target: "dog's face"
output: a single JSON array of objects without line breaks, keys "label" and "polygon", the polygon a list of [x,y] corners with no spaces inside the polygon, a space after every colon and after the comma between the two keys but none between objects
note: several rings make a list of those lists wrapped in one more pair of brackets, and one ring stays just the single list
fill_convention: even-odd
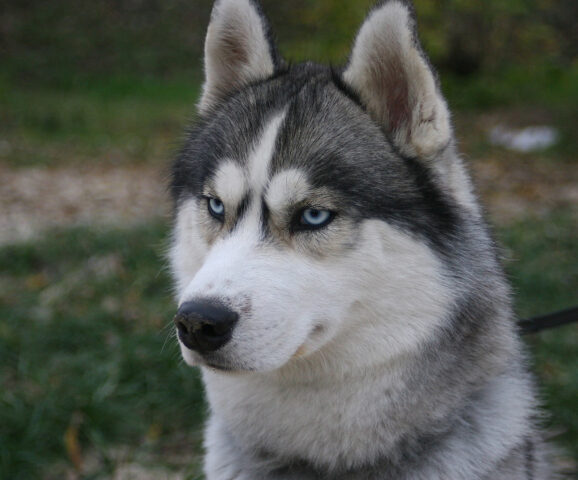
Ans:
[{"label": "dog's face", "polygon": [[311,64],[285,68],[268,39],[268,25],[251,0],[220,0],[215,6],[207,37],[205,67],[207,77],[200,105],[201,117],[174,166],[172,188],[175,205],[175,226],[171,256],[179,305],[176,324],[184,361],[233,371],[270,371],[296,360],[339,347],[346,356],[349,342],[366,344],[368,359],[399,355],[424,339],[439,322],[451,301],[450,286],[442,265],[459,218],[457,203],[468,203],[468,193],[449,182],[442,188],[433,180],[448,167],[437,163],[451,139],[446,107],[438,92],[431,72],[414,41],[411,16],[404,4],[392,1],[375,10],[360,31],[348,66],[342,73]]}]

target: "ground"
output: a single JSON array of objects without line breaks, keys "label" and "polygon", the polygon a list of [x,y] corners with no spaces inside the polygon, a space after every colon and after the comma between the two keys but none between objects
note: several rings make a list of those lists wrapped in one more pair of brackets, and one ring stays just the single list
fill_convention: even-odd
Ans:
[{"label": "ground", "polygon": [[0,243],[8,243],[32,239],[55,227],[63,228],[80,225],[127,226],[146,222],[156,218],[166,216],[168,211],[168,203],[162,169],[148,165],[143,166],[99,167],[73,166],[49,168],[43,167],[33,167],[13,168],[0,165],[0,201],[3,206],[0,216]]}]

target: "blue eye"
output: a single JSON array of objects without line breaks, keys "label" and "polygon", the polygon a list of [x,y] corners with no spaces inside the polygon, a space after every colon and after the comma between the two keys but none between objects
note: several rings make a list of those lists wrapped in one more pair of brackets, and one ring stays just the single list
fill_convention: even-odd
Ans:
[{"label": "blue eye", "polygon": [[324,210],[312,208],[307,208],[302,211],[300,221],[301,225],[306,227],[313,228],[319,228],[324,226],[330,223],[334,216],[332,212],[328,210]]},{"label": "blue eye", "polygon": [[209,198],[208,201],[208,209],[210,214],[216,218],[220,220],[221,220],[224,215],[225,209],[224,204],[219,199],[215,198]]}]

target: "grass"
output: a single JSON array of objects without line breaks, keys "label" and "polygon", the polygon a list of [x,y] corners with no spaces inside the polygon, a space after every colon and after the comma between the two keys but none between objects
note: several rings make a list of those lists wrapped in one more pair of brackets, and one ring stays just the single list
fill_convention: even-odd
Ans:
[{"label": "grass", "polygon": [[[515,289],[518,311],[521,317],[529,317],[575,306],[578,289],[578,244],[576,240],[577,211],[557,211],[549,218],[538,221],[529,219],[515,224],[501,231],[502,241],[509,251],[508,271]],[[529,336],[527,340],[535,362],[535,370],[541,382],[543,395],[551,415],[551,426],[561,432],[558,440],[574,459],[578,459],[578,416],[576,412],[578,393],[578,324],[573,324]]]},{"label": "grass", "polygon": [[[187,76],[180,75],[166,79],[152,77],[120,76],[85,78],[69,85],[46,87],[36,84],[21,84],[0,69],[0,123],[3,127],[0,137],[0,162],[12,166],[46,166],[94,163],[117,165],[121,163],[152,163],[172,148],[176,135],[192,115],[199,91],[200,79],[198,73]],[[560,129],[562,140],[554,152],[574,158],[578,142],[574,133],[578,118],[576,114],[578,102],[578,64],[568,68],[544,65],[534,68],[512,67],[498,75],[481,75],[468,79],[447,75],[443,76],[442,87],[452,109],[462,112],[479,112],[490,108],[520,106],[549,110],[548,121]]]},{"label": "grass", "polygon": [[[181,364],[170,326],[172,305],[167,276],[161,265],[159,254],[164,237],[164,229],[154,224],[130,231],[105,231],[75,230],[56,232],[37,243],[8,246],[0,250],[0,315],[3,320],[0,329],[0,382],[3,386],[0,401],[0,478],[21,479],[38,478],[42,470],[50,472],[45,478],[64,478],[63,469],[71,464],[88,473],[84,478],[107,478],[118,463],[149,455],[159,466],[172,456],[172,468],[191,462],[191,476],[199,450],[199,431],[203,408],[201,388],[197,373]],[[120,460],[116,451],[124,452]]]},{"label": "grass", "polygon": [[17,167],[93,164],[118,165],[122,163],[151,163],[156,161],[172,147],[175,137],[192,114],[197,96],[199,83],[197,78],[166,81],[120,77],[84,82],[70,89],[46,88],[39,86],[20,86],[4,78],[4,85],[0,80],[0,122],[3,126],[0,142],[0,161],[8,165]]},{"label": "grass", "polygon": [[[38,242],[7,246],[0,249],[0,357],[4,359],[0,371],[0,445],[0,479],[62,478],[67,468],[85,472],[80,478],[108,478],[119,464],[134,461],[185,473],[185,478],[197,478],[200,429],[204,410],[200,383],[196,371],[182,365],[169,325],[173,309],[168,278],[160,257],[166,236],[165,226],[157,224],[126,230],[77,229],[54,232]],[[573,216],[565,211],[546,221],[526,221],[499,232],[514,261],[509,261],[509,272],[515,286],[521,315],[537,314],[570,305],[578,288],[578,247],[575,240]],[[578,388],[578,328],[574,325],[528,338],[536,359],[536,370],[543,385],[546,402],[552,413],[552,425],[564,427],[564,434],[558,439],[573,456],[578,459],[578,420],[575,411]]]}]

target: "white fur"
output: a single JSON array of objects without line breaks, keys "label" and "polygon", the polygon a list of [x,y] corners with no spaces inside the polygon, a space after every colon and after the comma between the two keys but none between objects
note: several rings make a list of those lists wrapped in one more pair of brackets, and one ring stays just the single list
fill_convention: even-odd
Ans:
[{"label": "white fur", "polygon": [[178,304],[182,303],[182,298],[186,288],[191,279],[200,268],[208,251],[208,246],[199,227],[201,223],[200,219],[198,201],[195,199],[190,199],[180,205],[173,232],[172,245],[168,255],[170,261],[174,279],[176,283],[176,289]]},{"label": "white fur", "polygon": [[[315,261],[293,251],[283,251],[257,244],[257,235],[247,229],[213,247],[200,270],[185,290],[184,297],[197,294],[225,296],[234,305],[252,304],[251,315],[242,318],[230,343],[224,347],[240,368],[255,369],[263,374],[225,375],[206,369],[203,376],[216,422],[225,422],[240,442],[262,444],[289,456],[295,455],[329,467],[339,459],[352,466],[378,455],[384,447],[383,442],[371,436],[371,426],[364,423],[378,417],[369,410],[383,408],[383,392],[390,384],[399,385],[397,360],[416,349],[439,325],[452,297],[438,260],[427,247],[380,221],[365,221],[355,249],[329,261]],[[225,439],[218,427],[210,424],[207,433],[208,456],[206,461],[208,478],[222,479],[227,463]],[[194,365],[201,359],[183,347],[184,360]],[[319,424],[319,418],[340,419],[330,424]],[[326,370],[327,364],[340,365],[340,370]],[[314,331],[319,325],[324,327],[320,334]],[[196,245],[186,245],[179,248],[194,249]],[[180,217],[192,214],[190,207]],[[319,426],[315,429],[305,428],[314,423]],[[302,357],[292,358],[299,349]],[[328,408],[335,411],[327,416]]]},{"label": "white fur", "polygon": [[217,197],[230,209],[235,209],[250,191],[254,198],[259,198],[268,182],[268,172],[279,130],[287,113],[283,110],[267,122],[264,130],[248,156],[248,166],[243,168],[238,161],[230,160],[221,160],[217,170],[205,193]]},{"label": "white fur", "polygon": [[218,0],[213,10],[205,42],[205,82],[202,95],[199,103],[199,110],[202,114],[207,111],[231,91],[257,79],[264,78],[272,74],[274,70],[274,65],[266,38],[264,26],[258,13],[249,0]]},{"label": "white fur", "polygon": [[[246,174],[241,177],[238,165],[226,160],[217,172],[215,184],[217,197],[224,198],[228,193],[218,188],[228,188],[235,199],[243,195],[246,177],[252,196],[250,209],[232,234],[218,239],[209,249],[205,242],[195,243],[203,236],[188,230],[197,228],[198,213],[192,202],[180,209],[176,228],[174,263],[178,281],[180,303],[196,297],[219,296],[238,310],[248,310],[242,316],[230,342],[222,350],[222,355],[243,370],[273,370],[287,363],[292,356],[310,354],[340,333],[343,322],[351,331],[339,343],[340,355],[348,351],[354,357],[359,341],[367,343],[368,353],[364,361],[371,362],[371,350],[381,362],[384,351],[394,356],[407,352],[428,335],[447,307],[448,296],[442,288],[441,268],[435,256],[424,246],[382,222],[365,222],[362,237],[345,223],[329,229],[314,242],[316,251],[327,251],[328,259],[305,254],[306,242],[298,249],[260,243],[261,197],[268,180],[268,171],[276,139],[286,112],[282,112],[267,122],[261,137],[249,155]],[[265,196],[271,209],[278,211],[303,200],[311,191],[305,175],[297,170],[288,170],[273,177]],[[374,346],[363,340],[381,327],[388,331]],[[374,284],[379,284],[392,295],[366,298],[375,293]],[[188,363],[195,364],[200,360],[185,348],[182,353]],[[184,251],[195,260],[185,267],[178,264]],[[344,251],[343,245],[355,242],[358,246],[354,251]],[[204,255],[201,266],[197,260]]]},{"label": "white fur", "polygon": [[209,195],[215,195],[225,204],[226,208],[230,208],[238,206],[248,191],[249,187],[244,171],[239,164],[231,160],[227,161],[222,161],[216,174],[212,187],[212,191],[206,193]]},{"label": "white fur", "polygon": [[[205,463],[207,478],[211,480],[251,480],[235,470],[227,451],[231,447],[229,437],[224,432],[235,432],[235,440],[279,452],[287,458],[298,455],[323,468],[330,468],[343,461],[352,468],[379,458],[380,453],[402,437],[413,426],[404,424],[403,420],[392,417],[388,426],[388,445],[373,420],[383,417],[399,398],[401,371],[396,363],[369,370],[359,370],[358,374],[340,378],[330,377],[302,380],[251,375],[225,378],[208,370],[204,370],[204,379],[209,386],[209,398],[216,414],[211,418],[206,431],[205,445],[208,453]],[[438,480],[484,478],[488,469],[499,461],[504,452],[516,446],[516,442],[532,431],[526,419],[533,411],[532,398],[526,381],[499,375],[492,381],[484,393],[484,405],[489,408],[479,408],[473,413],[479,423],[479,430],[475,436],[467,433],[468,424],[463,425],[464,432],[459,432],[441,442],[438,455],[434,454],[414,474],[408,471],[406,477],[415,480]]]},{"label": "white fur", "polygon": [[532,427],[527,420],[535,411],[532,391],[529,391],[527,379],[502,375],[492,379],[483,392],[483,397],[477,406],[472,408],[471,415],[477,419],[479,429],[476,435],[467,434],[467,431],[452,436],[443,442],[438,454],[434,454],[416,480],[436,480],[476,478],[486,478],[488,467],[499,463],[504,454],[517,446],[520,439],[532,433]]},{"label": "white fur", "polygon": [[[179,268],[180,301],[200,296],[223,296],[238,312],[248,306],[233,334],[232,340],[222,348],[222,354],[240,370],[253,370],[261,373],[226,375],[205,369],[204,377],[214,417],[207,431],[208,454],[206,467],[209,478],[238,478],[223,474],[230,467],[225,440],[217,424],[224,422],[241,443],[265,445],[288,456],[295,455],[329,467],[339,459],[352,466],[377,456],[384,448],[383,442],[371,435],[372,409],[383,408],[383,391],[390,385],[399,385],[398,359],[411,354],[442,322],[452,300],[451,288],[438,259],[427,246],[381,221],[365,221],[358,231],[345,227],[323,234],[318,246],[330,253],[323,259],[286,246],[259,242],[260,208],[252,207],[233,234],[220,239],[208,249],[189,229],[202,228],[202,222],[195,224],[198,213],[191,202],[179,210],[174,259],[178,268],[179,253],[194,258],[199,270]],[[225,199],[223,188],[233,191],[236,199],[244,195],[245,177],[253,194],[253,205],[257,205],[263,191],[270,210],[282,216],[290,205],[304,201],[313,194],[305,173],[295,169],[279,172],[268,183],[267,174],[276,138],[284,117],[283,112],[270,120],[247,162],[249,171],[240,176],[238,163],[225,162],[217,171],[215,185],[217,195]],[[203,364],[203,359],[182,346],[183,357],[189,365]],[[313,430],[305,428],[323,417],[341,419]],[[320,410],[335,409],[329,417],[320,415]],[[342,244],[355,244],[355,248],[338,248]],[[398,426],[400,436],[404,433],[403,426]],[[327,369],[329,364],[340,368]]]},{"label": "white fur", "polygon": [[282,111],[271,119],[267,125],[261,138],[250,155],[247,175],[249,179],[250,185],[255,197],[259,197],[265,187],[269,177],[269,166],[274,152],[276,139],[280,128],[286,115],[286,111]]},{"label": "white fur", "polygon": [[[237,351],[250,352],[253,364],[258,359],[279,369],[270,373],[242,375],[225,375],[206,369],[203,375],[214,415],[234,433],[239,444],[260,445],[289,457],[295,456],[329,468],[340,459],[350,466],[371,460],[387,447],[380,438],[372,437],[372,419],[383,417],[384,393],[391,386],[400,387],[399,360],[412,353],[440,324],[452,298],[438,261],[427,247],[379,221],[365,221],[356,249],[326,262],[309,262],[292,252],[282,253],[269,252],[262,266],[243,254],[245,267],[255,272],[240,295],[248,295],[262,305],[251,320],[239,329],[262,329],[257,337],[239,331]],[[209,474],[228,460],[220,455],[221,434],[218,428],[209,426],[208,434],[209,457],[207,461],[209,478],[226,478]],[[313,325],[320,323],[325,328],[319,339],[311,334]],[[304,345],[302,358],[290,358],[299,344]],[[392,419],[393,429],[405,434],[404,427]],[[333,420],[329,423],[320,423],[322,418]]]},{"label": "white fur", "polygon": [[287,206],[297,204],[305,199],[310,192],[311,188],[305,174],[299,170],[293,169],[289,169],[279,173],[272,178],[268,186],[266,193],[266,201],[269,208],[273,214],[281,215],[285,213]]}]

